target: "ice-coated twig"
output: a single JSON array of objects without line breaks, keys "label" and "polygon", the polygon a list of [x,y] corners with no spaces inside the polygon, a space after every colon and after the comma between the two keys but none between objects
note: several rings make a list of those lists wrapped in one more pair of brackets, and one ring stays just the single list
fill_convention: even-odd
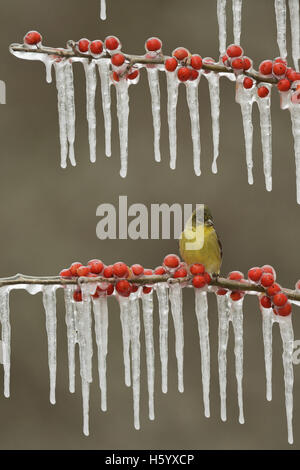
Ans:
[{"label": "ice-coated twig", "polygon": [[129,107],[129,96],[128,89],[129,87],[128,80],[124,79],[126,80],[121,80],[117,83],[115,83],[117,98],[117,111],[119,126],[120,148],[120,155],[121,163],[120,176],[125,178],[127,174],[128,158],[128,129]]},{"label": "ice-coated twig", "polygon": [[177,363],[178,375],[178,388],[179,392],[184,393],[183,368],[184,346],[183,316],[182,307],[182,289],[180,284],[175,284],[170,286],[170,294],[171,312],[172,314],[175,332],[175,347]]},{"label": "ice-coated twig", "polygon": [[260,303],[260,307],[262,315],[262,328],[263,332],[264,354],[265,363],[266,379],[266,397],[268,401],[272,401],[272,336],[273,316],[273,312],[272,308],[263,308]]},{"label": "ice-coated twig", "polygon": [[281,58],[286,58],[287,54],[286,43],[286,0],[275,0],[275,9],[277,29],[277,41],[280,53]]},{"label": "ice-coated twig", "polygon": [[177,144],[176,113],[178,97],[178,89],[179,83],[176,72],[170,72],[166,71],[167,81],[167,89],[168,99],[167,110],[168,116],[169,136],[170,158],[170,169],[176,169],[177,149]]},{"label": "ice-coated twig", "polygon": [[155,362],[153,330],[153,290],[149,294],[142,294],[143,318],[145,337],[146,352],[147,374],[148,384],[149,406],[149,420],[155,420],[154,407],[154,388]]},{"label": "ice-coated twig", "polygon": [[158,300],[159,308],[159,317],[160,321],[159,326],[159,335],[160,351],[161,369],[162,391],[163,393],[167,393],[168,385],[168,325],[169,307],[168,292],[168,288],[167,284],[163,283],[158,283],[156,287],[156,292]]},{"label": "ice-coated twig", "polygon": [[157,68],[147,68],[148,82],[151,96],[152,112],[153,119],[154,137],[154,154],[156,163],[161,161],[160,148],[160,131],[161,127],[160,110],[160,96],[159,77],[159,73]]},{"label": "ice-coated twig", "polygon": [[265,179],[265,184],[267,192],[272,190],[272,134],[271,111],[271,92],[267,97],[263,98],[257,97],[257,102],[259,110],[260,118],[261,138],[263,157],[263,164]]},{"label": "ice-coated twig", "polygon": [[131,346],[132,381],[133,397],[134,419],[134,425],[135,429],[140,430],[140,415],[139,417],[140,409],[140,317],[139,300],[137,296],[133,296],[129,301],[130,330]]},{"label": "ice-coated twig", "polygon": [[218,74],[211,72],[213,73],[204,74],[208,82],[211,107],[212,128],[213,142],[213,155],[212,172],[217,174],[217,160],[219,153],[219,143],[220,127],[219,123],[220,111],[220,78]]},{"label": "ice-coated twig", "polygon": [[94,326],[97,346],[98,352],[98,363],[99,385],[101,392],[101,410],[106,412],[107,408],[107,394],[106,371],[106,361],[108,341],[108,315],[107,296],[103,295],[98,298],[93,299],[93,308],[95,324]]},{"label": "ice-coated twig", "polygon": [[45,311],[46,319],[46,325],[48,344],[48,361],[50,377],[50,403],[55,405],[56,401],[55,395],[56,381],[56,366],[57,368],[56,359],[56,328],[57,324],[56,315],[56,294],[57,286],[43,286],[43,303]]},{"label": "ice-coated twig", "polygon": [[206,292],[199,289],[195,289],[195,309],[198,325],[198,329],[200,342],[201,358],[202,381],[203,389],[203,393],[204,413],[206,417],[210,417],[210,402],[209,398],[210,388],[210,356],[209,333],[208,313],[207,294]]},{"label": "ice-coated twig", "polygon": [[227,351],[229,331],[229,321],[230,323],[228,296],[226,295],[221,296],[217,295],[218,313],[219,322],[218,331],[219,344],[218,345],[218,356],[219,376],[220,398],[220,410],[222,422],[227,420],[226,401],[227,373]]},{"label": "ice-coated twig", "polygon": [[3,356],[4,378],[4,396],[8,398],[10,395],[10,366],[11,344],[11,337],[10,314],[9,299],[10,287],[2,287],[0,290],[0,317],[2,332],[2,348]]},{"label": "ice-coated twig", "polygon": [[201,173],[200,157],[201,153],[200,128],[199,110],[198,95],[198,90],[199,82],[201,75],[199,75],[199,79],[191,82],[186,82],[186,93],[191,123],[191,130],[193,145],[193,156],[194,172],[198,177]]},{"label": "ice-coated twig", "polygon": [[77,334],[75,326],[75,317],[76,309],[74,308],[73,299],[74,286],[65,286],[64,290],[65,308],[66,313],[65,318],[67,329],[68,351],[69,380],[69,391],[73,394],[75,391],[75,348],[77,340]]},{"label": "ice-coated twig", "polygon": [[125,383],[127,387],[131,386],[130,363],[130,327],[129,306],[129,302],[128,298],[119,296],[120,312],[120,317],[122,329],[123,349],[123,355],[125,375]]},{"label": "ice-coated twig", "polygon": [[85,71],[86,83],[86,110],[88,125],[89,140],[90,156],[90,161],[95,163],[96,159],[96,119],[95,98],[97,82],[96,73],[96,65],[94,61],[88,61],[88,59],[82,63]]},{"label": "ice-coated twig", "polygon": [[232,0],[233,20],[234,44],[240,44],[241,28],[241,20],[242,4],[242,0]]},{"label": "ice-coated twig", "polygon": [[110,90],[111,84],[110,75],[110,59],[102,59],[97,62],[101,83],[102,105],[104,122],[105,134],[105,153],[107,157],[111,157],[111,130],[112,126],[111,111],[111,97]]}]

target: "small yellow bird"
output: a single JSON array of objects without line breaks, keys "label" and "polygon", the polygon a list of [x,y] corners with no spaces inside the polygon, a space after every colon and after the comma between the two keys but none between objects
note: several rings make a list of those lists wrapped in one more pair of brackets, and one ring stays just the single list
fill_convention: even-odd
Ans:
[{"label": "small yellow bird", "polygon": [[209,208],[205,205],[201,205],[201,207],[195,210],[187,222],[184,230],[181,235],[179,243],[180,253],[183,260],[189,265],[196,263],[200,263],[204,265],[208,273],[217,275],[219,274],[222,260],[222,246],[214,227],[212,215]]}]

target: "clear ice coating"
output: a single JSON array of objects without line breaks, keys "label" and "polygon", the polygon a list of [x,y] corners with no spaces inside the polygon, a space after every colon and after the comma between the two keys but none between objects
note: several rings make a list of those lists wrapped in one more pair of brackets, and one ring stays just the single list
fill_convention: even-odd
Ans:
[{"label": "clear ice coating", "polygon": [[106,20],[106,0],[100,0],[100,16],[101,20]]},{"label": "clear ice coating", "polygon": [[43,286],[43,303],[45,311],[46,319],[46,327],[48,343],[48,361],[50,377],[50,403],[55,405],[56,401],[55,395],[56,381],[56,370],[57,366],[56,351],[57,348],[56,333],[57,322],[56,317],[56,291],[58,287],[57,285]]},{"label": "clear ice coating", "polygon": [[257,97],[257,102],[259,110],[260,118],[261,138],[263,157],[263,164],[265,180],[265,184],[267,191],[272,191],[272,134],[271,111],[271,90],[269,86],[270,92],[268,96],[264,98]]},{"label": "clear ice coating", "polygon": [[3,356],[4,378],[4,396],[8,398],[10,395],[10,366],[11,344],[11,337],[10,314],[9,301],[10,287],[6,286],[0,288],[0,317],[2,333],[2,350]]},{"label": "clear ice coating", "polygon": [[263,308],[260,303],[260,307],[262,315],[262,329],[263,333],[264,353],[265,364],[266,378],[266,398],[268,401],[272,401],[272,336],[273,316],[274,316],[272,308]]},{"label": "clear ice coating", "polygon": [[160,132],[161,128],[160,107],[160,97],[159,76],[159,72],[157,68],[147,68],[148,82],[151,96],[152,114],[153,118],[154,138],[154,153],[156,162],[161,162],[160,147]]},{"label": "clear ice coating", "polygon": [[275,0],[275,10],[277,29],[277,41],[280,53],[281,58],[286,58],[287,54],[286,43],[286,0]]},{"label": "clear ice coating", "polygon": [[219,377],[220,399],[220,408],[222,422],[227,420],[226,401],[227,373],[227,351],[229,331],[229,321],[230,323],[229,308],[228,295],[217,295],[218,315],[218,319],[219,323],[218,328],[218,357]]},{"label": "clear ice coating", "polygon": [[154,381],[155,371],[154,362],[155,358],[154,349],[153,326],[153,290],[149,294],[142,294],[143,318],[144,329],[145,335],[146,355],[147,371],[148,384],[149,406],[149,420],[155,420],[154,407]]},{"label": "clear ice coating", "polygon": [[73,302],[73,298],[74,286],[65,286],[64,289],[65,311],[66,311],[65,317],[65,321],[67,328],[68,354],[69,380],[69,389],[70,393],[75,393],[75,348],[77,341],[76,322],[75,316],[76,312],[75,306]]},{"label": "clear ice coating", "polygon": [[123,297],[119,296],[120,312],[120,317],[122,329],[123,349],[124,370],[125,372],[125,382],[126,386],[131,387],[130,362],[130,340],[131,336],[130,331],[130,327],[129,304],[129,300],[127,297]]},{"label": "clear ice coating", "polygon": [[169,311],[168,286],[164,283],[158,283],[156,286],[156,292],[158,300],[159,310],[159,338],[160,350],[161,372],[162,392],[167,394],[168,386],[168,323]]},{"label": "clear ice coating", "polygon": [[97,82],[96,69],[96,65],[94,61],[90,61],[86,58],[83,62],[86,80],[86,110],[88,125],[89,142],[90,154],[90,161],[95,163],[96,159],[96,118],[95,99]]},{"label": "clear ice coating", "polygon": [[240,44],[241,30],[241,22],[242,4],[242,0],[232,0],[233,20],[234,44]]},{"label": "clear ice coating", "polygon": [[125,79],[121,79],[120,81],[115,83],[117,99],[117,113],[119,125],[120,149],[120,155],[121,163],[120,176],[125,178],[127,174],[128,158],[128,129],[129,107],[129,95],[128,91],[129,85],[128,81]]},{"label": "clear ice coating", "polygon": [[134,425],[135,429],[139,430],[140,428],[140,362],[140,317],[139,300],[137,295],[131,295],[129,301],[129,326],[130,330],[131,350],[132,378],[133,399],[134,419]]},{"label": "clear ice coating", "polygon": [[102,106],[103,112],[104,123],[105,133],[105,150],[106,156],[111,157],[111,130],[112,126],[111,109],[111,99],[110,88],[112,84],[110,78],[110,59],[102,59],[97,61],[99,73],[101,81]]},{"label": "clear ice coating", "polygon": [[107,408],[107,393],[106,370],[106,361],[108,342],[108,313],[107,298],[106,294],[94,299],[93,300],[93,309],[95,325],[94,324],[98,355],[98,363],[99,385],[101,392],[101,410],[106,412]]},{"label": "clear ice coating", "polygon": [[226,50],[226,0],[217,0],[217,14],[219,29],[219,47],[220,55],[224,54]]},{"label": "clear ice coating", "polygon": [[290,103],[289,110],[291,115],[292,125],[292,129],[294,141],[295,164],[296,166],[296,183],[297,199],[297,203],[300,204],[300,108],[299,104]]},{"label": "clear ice coating", "polygon": [[299,0],[289,0],[289,9],[291,29],[292,47],[292,53],[295,69],[299,71],[300,48],[300,23],[299,4]]},{"label": "clear ice coating", "polygon": [[235,361],[236,375],[238,396],[239,414],[239,421],[242,425],[244,423],[243,402],[243,390],[242,386],[243,374],[243,302],[243,298],[237,301],[233,301],[229,300],[231,319],[233,325],[235,341],[234,354],[235,352]]},{"label": "clear ice coating", "polygon": [[210,417],[210,402],[209,398],[210,388],[210,356],[209,333],[208,313],[207,292],[203,291],[199,289],[195,289],[195,309],[198,325],[199,336],[200,342],[201,358],[202,380],[203,391],[204,413],[206,417]]},{"label": "clear ice coating", "polygon": [[219,74],[212,72],[205,74],[205,76],[208,82],[211,107],[212,128],[213,142],[213,152],[214,154],[212,166],[212,172],[217,174],[217,160],[219,153],[219,143],[220,127],[219,123],[220,113],[220,78]]},{"label": "clear ice coating", "polygon": [[174,72],[170,72],[166,71],[167,83],[167,92],[168,98],[167,109],[169,132],[169,137],[170,159],[170,169],[176,169],[177,149],[177,140],[176,117],[176,113],[178,98],[178,92],[179,82],[176,71]]},{"label": "clear ice coating", "polygon": [[179,283],[175,283],[170,285],[170,294],[171,312],[172,314],[175,332],[175,347],[177,363],[178,375],[178,388],[179,392],[184,393],[183,370],[184,344],[183,316],[182,307],[182,289]]},{"label": "clear ice coating", "polygon": [[198,98],[198,87],[201,76],[200,74],[197,80],[191,81],[186,82],[186,94],[189,111],[191,123],[191,129],[193,145],[193,157],[194,171],[197,176],[201,175],[200,160],[201,151],[200,132],[199,105]]}]

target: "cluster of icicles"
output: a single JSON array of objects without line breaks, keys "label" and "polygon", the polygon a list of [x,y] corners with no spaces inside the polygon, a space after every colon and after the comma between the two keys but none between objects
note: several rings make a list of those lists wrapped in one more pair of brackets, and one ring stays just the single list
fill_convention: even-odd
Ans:
[{"label": "cluster of icicles", "polygon": [[[107,408],[106,385],[106,362],[108,339],[108,311],[107,298],[105,294],[97,298],[90,298],[96,288],[96,283],[84,283],[82,287],[82,302],[73,302],[73,293],[76,286],[70,285],[64,286],[68,348],[69,370],[69,388],[71,393],[75,393],[75,346],[79,344],[80,371],[82,386],[83,412],[83,433],[89,435],[89,391],[92,380],[92,358],[93,354],[92,327],[92,311],[94,318],[94,325],[98,354],[99,383],[101,392],[101,409],[105,412]],[[119,303],[123,342],[123,352],[125,372],[125,384],[133,389],[134,427],[140,429],[139,409],[140,405],[140,332],[141,328],[140,305],[141,298],[146,355],[149,402],[149,419],[154,420],[154,387],[155,379],[154,360],[155,356],[153,334],[153,291],[145,295],[141,289],[127,297],[117,296]],[[56,368],[56,290],[62,286],[56,285],[23,285],[0,287],[0,302],[3,349],[4,379],[4,396],[10,397],[10,341],[11,333],[9,307],[9,295],[11,290],[19,288],[26,289],[31,295],[42,291],[46,320],[46,327],[48,338],[48,356],[50,376],[50,403],[55,404]],[[244,422],[242,381],[243,377],[243,298],[238,301],[231,301],[230,292],[223,296],[217,295],[219,326],[219,344],[218,355],[221,410],[221,419],[226,422],[226,355],[230,320],[233,324],[235,347],[234,347],[240,424]],[[184,392],[183,369],[184,346],[183,302],[181,285],[162,282],[153,286],[158,299],[159,309],[159,349],[161,364],[161,382],[162,392],[166,394],[168,387],[168,337],[169,303],[175,331],[175,346],[178,370],[178,391]],[[275,321],[279,323],[283,347],[283,359],[288,437],[289,444],[293,442],[292,422],[293,404],[293,337],[292,316],[282,317],[274,314],[272,308],[266,309],[261,306],[267,388],[267,401],[272,399],[272,326]],[[204,410],[205,417],[210,417],[210,351],[207,292],[216,292],[212,286],[205,289],[195,289],[195,309],[198,325],[200,344]]]}]

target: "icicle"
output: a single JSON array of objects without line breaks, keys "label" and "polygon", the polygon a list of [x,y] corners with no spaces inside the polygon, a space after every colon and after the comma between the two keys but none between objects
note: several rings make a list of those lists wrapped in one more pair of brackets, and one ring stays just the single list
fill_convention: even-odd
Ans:
[{"label": "icicle", "polygon": [[232,0],[233,20],[234,41],[235,44],[240,44],[241,28],[241,18],[242,4],[242,0]]},{"label": "icicle", "polygon": [[119,82],[115,83],[117,96],[117,111],[119,126],[120,148],[121,167],[120,172],[121,177],[125,178],[127,174],[128,158],[128,129],[129,107],[129,96],[128,89],[129,85],[127,79],[121,79]]},{"label": "icicle", "polygon": [[154,132],[154,146],[155,162],[161,162],[160,147],[160,130],[161,126],[160,111],[160,90],[159,83],[158,68],[147,68],[148,82],[151,95],[152,107],[153,124]]},{"label": "icicle", "polygon": [[125,372],[125,383],[128,388],[131,384],[130,369],[130,329],[129,306],[129,299],[125,297],[119,296],[120,310],[120,316],[122,329],[123,347],[123,356]]},{"label": "icicle", "polygon": [[179,392],[183,393],[184,389],[183,376],[183,365],[184,343],[183,325],[182,304],[182,290],[180,284],[176,283],[170,285],[170,297],[171,309],[173,320],[175,332],[175,345],[177,362],[178,374],[178,388]]},{"label": "icicle", "polygon": [[228,295],[217,295],[218,313],[219,322],[218,333],[219,342],[218,351],[219,379],[220,392],[221,412],[221,417],[222,421],[227,421],[226,400],[227,372],[227,350],[229,330],[229,320],[230,322],[229,314]]},{"label": "icicle", "polygon": [[217,0],[217,12],[219,31],[219,47],[220,55],[224,54],[226,50],[226,0]]},{"label": "icicle", "polygon": [[135,429],[140,430],[140,419],[139,415],[140,401],[140,321],[139,300],[137,296],[133,296],[133,297],[129,299],[130,332],[131,342],[131,352],[132,374],[133,401],[134,413],[134,425]]},{"label": "icicle", "polygon": [[69,159],[72,166],[76,166],[76,162],[74,152],[75,130],[75,110],[74,87],[74,81],[72,63],[68,60],[65,65],[65,82],[66,104],[66,109],[67,131],[67,135],[69,147]]},{"label": "icicle", "polygon": [[260,117],[261,138],[263,157],[263,163],[265,179],[265,184],[267,191],[272,191],[272,134],[271,111],[271,97],[270,99],[271,89],[268,96],[264,98],[257,97],[257,101],[259,109]]},{"label": "icicle", "polygon": [[105,152],[107,157],[111,156],[111,129],[112,125],[111,120],[111,99],[110,88],[111,84],[110,75],[110,69],[111,59],[101,59],[97,62],[98,64],[98,68],[101,81],[102,105],[104,121],[105,131]]},{"label": "icicle", "polygon": [[10,316],[9,299],[10,287],[5,287],[0,288],[0,316],[2,331],[2,348],[3,356],[4,378],[4,396],[8,398],[10,395],[10,365],[11,343],[11,335]]},{"label": "icicle", "polygon": [[186,91],[187,101],[189,109],[191,124],[191,129],[193,144],[193,151],[194,171],[197,176],[201,175],[200,162],[201,147],[200,138],[200,124],[199,115],[198,92],[199,78],[198,80],[186,82]]},{"label": "icicle", "polygon": [[86,80],[86,108],[89,133],[90,162],[96,162],[96,121],[95,98],[97,82],[95,66],[95,62],[86,60],[83,63],[85,72]]},{"label": "icicle", "polygon": [[50,84],[51,82],[52,84],[52,67],[54,60],[53,58],[52,58],[47,54],[46,53],[43,61],[45,65],[46,73],[46,82]]},{"label": "icicle", "polygon": [[43,62],[45,66],[46,72],[46,79],[47,83],[51,83],[52,81],[52,66],[56,59],[49,55],[44,53],[18,51],[14,51],[12,48],[12,44],[9,49],[12,54],[16,57],[24,60],[39,61]]},{"label": "icicle", "polygon": [[161,367],[162,387],[162,392],[167,394],[168,384],[168,317],[169,313],[168,292],[168,288],[166,284],[162,283],[158,283],[156,287],[156,293],[158,298],[159,308],[159,315],[160,321],[159,330],[160,352]]},{"label": "icicle", "polygon": [[67,328],[68,350],[69,379],[69,391],[73,394],[75,391],[75,347],[77,340],[77,335],[75,325],[75,311],[73,303],[73,298],[74,286],[64,286],[65,311],[66,310],[65,320]]},{"label": "icicle", "polygon": [[277,29],[277,41],[280,53],[281,58],[286,58],[287,54],[286,45],[286,0],[275,0],[275,9]]},{"label": "icicle", "polygon": [[67,163],[68,148],[67,129],[66,101],[65,76],[64,72],[65,62],[63,61],[59,62],[55,62],[54,65],[56,76],[56,84],[58,96],[58,103],[59,125],[60,138],[61,154],[61,167],[66,169]]},{"label": "icicle", "polygon": [[220,91],[219,82],[220,78],[219,75],[213,72],[211,72],[205,75],[208,81],[211,106],[212,127],[214,156],[213,160],[212,169],[212,173],[217,173],[217,160],[219,153],[219,140],[220,128],[219,124],[220,108]]},{"label": "icicle", "polygon": [[98,351],[98,362],[99,384],[101,392],[101,407],[102,411],[107,411],[107,397],[106,374],[106,358],[107,354],[108,334],[108,317],[107,296],[105,295],[100,297],[93,300],[93,308],[95,323],[95,330],[96,340]]},{"label": "icicle", "polygon": [[56,401],[55,397],[56,379],[56,370],[57,366],[56,361],[56,328],[57,324],[56,317],[56,294],[57,286],[43,286],[43,303],[45,311],[46,317],[46,326],[48,342],[48,360],[50,376],[50,403],[55,405]]},{"label": "icicle", "polygon": [[83,432],[85,436],[89,436],[89,405],[90,387],[90,383],[84,379],[82,378],[81,377],[82,387],[82,392],[83,412]]},{"label": "icicle", "polygon": [[153,290],[149,294],[142,294],[143,315],[143,319],[145,335],[146,352],[147,372],[148,384],[149,406],[149,420],[155,420],[154,411],[154,356],[155,358],[154,351],[153,326]]},{"label": "icicle", "polygon": [[278,320],[279,324],[283,347],[283,355],[282,353],[284,372],[285,391],[286,413],[287,417],[288,437],[288,442],[293,445],[293,430],[292,426],[293,412],[293,384],[294,380],[293,369],[293,362],[292,358],[293,354],[294,337],[291,314],[287,317],[278,316]]},{"label": "icicle", "polygon": [[210,403],[209,399],[210,383],[210,356],[209,333],[208,314],[207,293],[198,289],[195,289],[195,310],[197,318],[200,343],[201,355],[202,383],[203,387],[203,391],[204,413],[206,417],[210,417]]},{"label": "icicle", "polygon": [[289,0],[289,5],[290,19],[291,27],[292,49],[292,54],[295,68],[298,72],[299,69],[299,64],[298,62],[300,58],[300,27],[299,4],[299,0]]},{"label": "icicle", "polygon": [[170,169],[176,169],[177,147],[177,141],[176,118],[176,112],[178,97],[178,89],[179,83],[176,72],[170,72],[166,71],[167,81],[168,104],[167,109],[168,116],[169,136],[170,158]]},{"label": "icicle", "polygon": [[239,414],[239,421],[242,425],[244,423],[243,402],[243,392],[242,388],[243,372],[243,298],[237,301],[230,301],[230,310],[231,318],[233,325],[235,340],[235,346],[234,350],[235,354],[235,362],[237,385],[238,394]]},{"label": "icicle", "polygon": [[101,20],[106,20],[106,0],[100,0],[100,16]]},{"label": "icicle", "polygon": [[260,307],[262,315],[262,325],[263,333],[264,353],[265,362],[266,380],[266,397],[268,401],[272,401],[272,336],[273,316],[273,312],[272,308],[263,308],[260,303]]},{"label": "icicle", "polygon": [[300,104],[290,104],[289,110],[291,114],[292,125],[292,129],[294,140],[295,163],[296,165],[296,177],[297,199],[297,203],[300,204]]},{"label": "icicle", "polygon": [[246,90],[243,85],[244,76],[237,78],[236,98],[236,102],[240,104],[242,116],[244,133],[246,154],[246,159],[248,175],[248,182],[251,186],[253,183],[253,157],[252,153],[253,143],[253,134],[252,113],[252,109],[254,98],[255,88],[252,90]]}]

